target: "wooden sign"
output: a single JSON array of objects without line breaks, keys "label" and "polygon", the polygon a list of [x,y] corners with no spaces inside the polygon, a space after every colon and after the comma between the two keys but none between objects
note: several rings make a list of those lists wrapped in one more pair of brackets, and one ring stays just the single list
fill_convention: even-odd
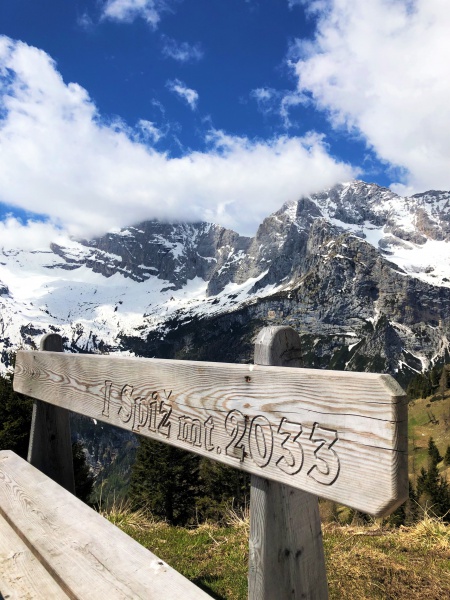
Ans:
[{"label": "wooden sign", "polygon": [[248,365],[152,359],[132,359],[115,356],[73,355],[50,352],[18,351],[13,388],[18,392],[166,443],[183,448],[253,474],[282,483],[378,516],[390,513],[407,498],[407,401],[400,386],[387,375]]}]

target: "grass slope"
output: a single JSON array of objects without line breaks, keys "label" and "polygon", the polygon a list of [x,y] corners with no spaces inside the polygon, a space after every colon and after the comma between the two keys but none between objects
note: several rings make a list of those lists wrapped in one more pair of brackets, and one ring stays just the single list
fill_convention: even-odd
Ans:
[{"label": "grass slope", "polygon": [[[416,600],[439,600],[450,596],[450,525],[424,515],[424,519],[414,526],[386,529],[376,524],[357,527],[339,525],[334,522],[324,524],[323,529],[330,599],[349,600],[401,599]],[[205,524],[192,529],[171,526],[155,521],[144,514],[131,513],[125,509],[112,509],[107,517],[138,541],[202,588],[217,600],[243,600],[247,598],[248,541],[248,519],[234,519],[227,527]],[[428,441],[432,436],[442,456],[450,442],[450,391],[443,400],[440,395],[412,401],[409,407],[409,472],[414,480],[422,467],[428,468]],[[450,479],[450,469],[441,462],[439,466],[441,474]]]},{"label": "grass slope", "polygon": [[[373,600],[378,599],[439,600],[450,597],[450,527],[435,519],[426,517],[414,527],[384,530],[376,526],[356,527],[325,524],[323,528],[330,600]],[[226,527],[205,524],[193,529],[171,526],[119,511],[109,517],[117,525],[211,595],[215,600],[243,600],[247,599],[248,520],[242,520]]]},{"label": "grass slope", "polygon": [[[450,596],[450,525],[425,515],[423,520],[411,527],[383,529],[381,523],[356,527],[329,522],[323,525],[323,532],[330,600],[394,600],[406,598],[410,600],[441,600]],[[243,600],[247,597],[248,542],[248,519],[234,519],[227,527],[205,524],[192,528],[173,527],[157,521],[142,513],[131,513],[125,508],[113,508],[107,516],[113,522],[138,541],[199,586],[217,600]],[[422,467],[428,468],[428,441],[432,436],[443,457],[450,442],[450,391],[443,399],[440,395],[412,401],[409,408],[409,471],[414,480]],[[441,461],[439,465],[440,473],[450,479],[450,468]]]},{"label": "grass slope", "polygon": [[[443,458],[450,441],[450,392],[447,391],[443,400],[441,393],[424,399],[417,399],[409,403],[409,472],[415,480],[422,467],[428,469],[428,447],[429,437],[433,438]],[[438,466],[441,475],[445,477],[450,481],[450,467],[441,462]]]}]

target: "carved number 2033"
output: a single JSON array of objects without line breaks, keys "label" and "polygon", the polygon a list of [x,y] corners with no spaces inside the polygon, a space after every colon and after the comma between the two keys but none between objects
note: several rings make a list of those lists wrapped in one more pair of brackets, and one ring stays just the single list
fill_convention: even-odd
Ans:
[{"label": "carved number 2033", "polygon": [[[225,422],[225,429],[231,439],[225,450],[227,455],[234,458],[239,457],[242,462],[246,455],[245,448],[247,444],[252,460],[261,468],[266,467],[274,457],[276,467],[288,475],[295,475],[301,471],[304,461],[304,451],[300,437],[303,432],[302,424],[282,418],[277,429],[278,438],[282,439],[279,449],[274,447],[274,436],[271,423],[265,416],[259,415],[250,420],[238,410],[233,410],[228,413]],[[339,474],[340,466],[339,458],[333,447],[338,439],[337,431],[325,428],[315,423],[308,439],[314,444],[314,462],[306,474],[319,483],[325,485],[332,485],[336,480]]]}]

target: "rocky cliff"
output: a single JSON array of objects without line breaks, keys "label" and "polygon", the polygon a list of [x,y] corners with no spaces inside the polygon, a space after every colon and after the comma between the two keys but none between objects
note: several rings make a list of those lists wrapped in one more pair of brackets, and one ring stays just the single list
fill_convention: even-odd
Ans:
[{"label": "rocky cliff", "polygon": [[252,340],[258,329],[266,324],[290,324],[302,334],[305,366],[387,372],[397,375],[401,381],[443,359],[448,349],[450,321],[450,193],[433,191],[405,198],[372,184],[354,181],[287,204],[263,221],[254,238],[247,238],[213,224],[171,224],[147,222],[88,241],[66,241],[31,253],[4,249],[0,255],[0,343],[4,365],[8,363],[11,352],[20,345],[32,348],[44,331],[60,331],[72,351],[123,351],[140,355],[219,360],[251,360]]}]

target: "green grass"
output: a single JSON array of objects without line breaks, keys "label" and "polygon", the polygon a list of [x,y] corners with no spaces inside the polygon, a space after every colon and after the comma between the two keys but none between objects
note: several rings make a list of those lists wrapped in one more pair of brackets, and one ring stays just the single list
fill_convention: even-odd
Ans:
[{"label": "green grass", "polygon": [[[418,600],[423,598],[439,600],[450,596],[450,527],[436,521],[428,519],[413,527],[381,531],[371,528],[359,528],[331,526],[325,527],[324,536],[330,599],[384,599],[399,599]],[[433,534],[433,530],[438,530],[437,535]]]},{"label": "green grass", "polygon": [[164,523],[153,523],[150,527],[138,529],[128,525],[121,528],[131,536],[216,599],[243,599],[247,597],[247,580],[248,542],[247,532],[242,528],[205,525],[192,529],[170,526]]},{"label": "green grass", "polygon": [[[379,523],[363,526],[343,526],[333,522],[324,523],[323,532],[330,600],[442,600],[450,597],[450,525],[426,516],[415,526],[386,529]],[[236,519],[226,527],[208,524],[189,529],[161,523],[142,513],[135,515],[125,506],[109,513],[110,520],[217,600],[245,600],[247,596],[248,542],[248,519]],[[450,413],[450,394],[446,399],[429,398],[412,402],[409,409],[410,473],[418,475],[421,467],[428,465],[428,439],[433,437],[442,456],[450,442],[450,425],[447,417]],[[450,479],[450,469],[440,462],[440,473]],[[327,506],[320,506],[325,521],[332,519],[325,514]],[[338,517],[344,520],[346,509],[342,508]]]},{"label": "green grass", "polygon": [[[418,600],[441,600],[450,596],[450,526],[425,516],[423,520],[414,526],[395,529],[384,529],[376,524],[369,526],[340,526],[335,523],[324,524],[323,529],[330,600],[395,600],[399,599]],[[141,515],[137,517],[116,516],[111,519],[126,532],[212,596],[217,600],[246,600],[247,594],[248,539],[248,521],[242,520],[233,525],[222,527],[207,524],[191,529],[170,526],[165,523],[157,522]]]},{"label": "green grass", "polygon": [[[423,399],[418,399],[410,402],[408,418],[409,426],[409,471],[414,480],[420,472],[421,467],[428,468],[428,441],[432,436],[442,456],[444,456],[448,445],[450,445],[450,392],[449,391],[443,400],[440,395],[438,395]],[[438,466],[441,474],[450,480],[450,467],[445,465],[441,462]]]}]

